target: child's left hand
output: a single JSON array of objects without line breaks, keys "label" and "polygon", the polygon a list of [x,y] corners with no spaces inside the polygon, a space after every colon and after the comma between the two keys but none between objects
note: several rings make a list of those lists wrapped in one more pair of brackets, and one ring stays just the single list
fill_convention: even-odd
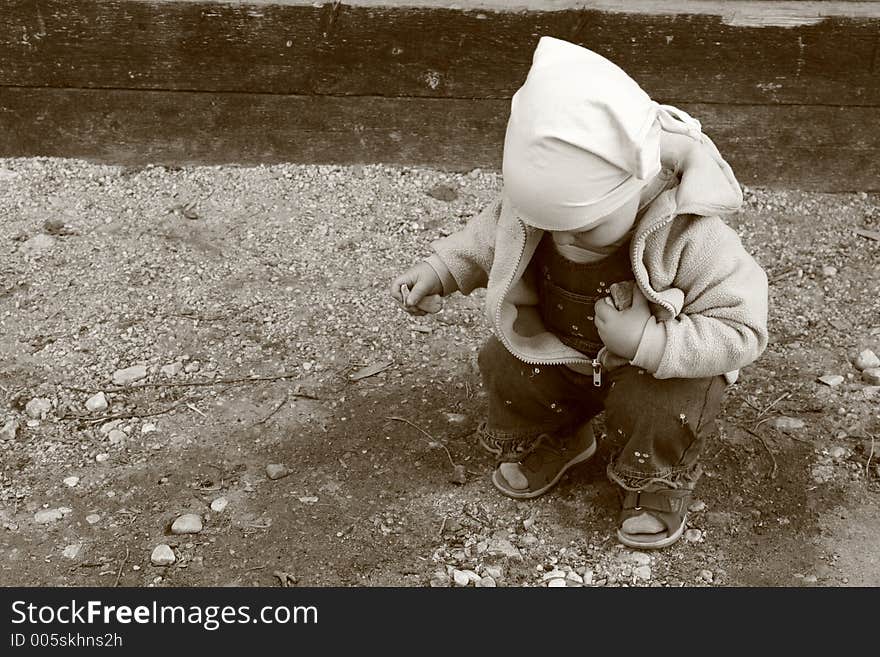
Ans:
[{"label": "child's left hand", "polygon": [[632,305],[626,309],[620,310],[616,309],[611,297],[604,297],[595,304],[595,324],[601,338],[608,350],[629,360],[635,357],[645,326],[652,314],[647,300],[638,288],[634,285]]}]

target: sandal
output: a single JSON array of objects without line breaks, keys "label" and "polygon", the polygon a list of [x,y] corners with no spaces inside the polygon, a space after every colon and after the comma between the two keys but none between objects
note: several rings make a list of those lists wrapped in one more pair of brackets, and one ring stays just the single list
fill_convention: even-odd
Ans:
[{"label": "sandal", "polygon": [[554,486],[568,469],[587,460],[595,454],[597,445],[591,423],[587,422],[578,429],[573,436],[557,436],[549,434],[541,434],[533,450],[519,462],[511,464],[519,466],[519,471],[527,482],[527,487],[514,487],[503,474],[500,465],[493,472],[492,483],[504,495],[517,499],[528,499],[538,497]]},{"label": "sandal", "polygon": [[[639,549],[657,549],[667,547],[678,541],[684,532],[688,508],[693,494],[693,490],[686,488],[666,488],[650,491],[637,491],[625,490],[619,489],[622,507],[617,534],[619,542],[629,547]],[[657,533],[631,533],[623,530],[625,520],[647,514],[660,523],[665,528]]]}]

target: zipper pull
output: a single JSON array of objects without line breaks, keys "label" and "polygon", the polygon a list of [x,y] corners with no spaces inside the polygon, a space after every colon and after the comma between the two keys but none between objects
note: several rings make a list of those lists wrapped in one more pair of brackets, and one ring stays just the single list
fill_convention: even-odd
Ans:
[{"label": "zipper pull", "polygon": [[593,383],[594,387],[601,387],[602,383],[601,373],[602,367],[598,357],[597,357],[592,360],[591,364],[593,369]]}]

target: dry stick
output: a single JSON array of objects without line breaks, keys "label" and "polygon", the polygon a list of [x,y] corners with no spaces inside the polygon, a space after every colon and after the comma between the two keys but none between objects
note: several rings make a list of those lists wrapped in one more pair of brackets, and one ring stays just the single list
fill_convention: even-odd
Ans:
[{"label": "dry stick", "polygon": [[774,406],[779,402],[786,398],[791,396],[791,392],[786,392],[770,404],[762,411],[757,415],[756,420],[760,418],[764,415]]},{"label": "dry stick", "polygon": [[102,422],[120,419],[126,419],[136,417],[140,418],[156,416],[167,413],[176,408],[188,402],[188,398],[161,410],[157,411],[142,413],[132,412],[134,413],[124,413],[93,418],[87,416],[72,414],[66,414],[59,419],[64,420],[68,420],[73,419],[87,421],[91,424],[97,424]]},{"label": "dry stick", "polygon": [[875,443],[873,434],[870,434],[871,442],[871,447],[869,455],[866,464],[866,476],[870,478],[870,473],[869,471],[870,465],[874,452],[874,443]]},{"label": "dry stick", "polygon": [[130,549],[126,548],[125,556],[118,570],[114,584],[114,588],[118,587],[123,569],[128,560],[129,556],[129,550]]},{"label": "dry stick", "polygon": [[279,404],[264,418],[255,422],[253,426],[257,426],[266,422],[274,416],[287,402],[289,398],[289,394],[286,394]]},{"label": "dry stick", "polygon": [[757,438],[761,443],[771,458],[773,466],[770,475],[770,479],[775,479],[777,474],[778,469],[778,465],[774,455],[767,444],[763,437],[759,434],[754,431],[746,429],[748,433]]},{"label": "dry stick", "polygon": [[386,416],[386,419],[403,422],[413,427],[429,438],[431,442],[429,446],[439,445],[445,452],[452,467],[455,468],[456,464],[452,458],[451,454],[446,446],[441,442],[437,440],[430,434],[420,427],[408,420],[404,418],[392,416]]},{"label": "dry stick", "polygon": [[[218,379],[210,381],[146,383],[127,386],[117,386],[103,389],[107,392],[122,392],[145,388],[180,387],[189,387],[210,386],[227,384],[251,383],[255,382],[274,381],[295,378],[299,375],[291,373],[268,377],[252,377],[229,379]],[[294,396],[309,399],[320,399],[317,397],[301,393],[294,393]],[[80,392],[93,392],[93,390],[87,390],[70,386],[63,386],[68,389]]]}]

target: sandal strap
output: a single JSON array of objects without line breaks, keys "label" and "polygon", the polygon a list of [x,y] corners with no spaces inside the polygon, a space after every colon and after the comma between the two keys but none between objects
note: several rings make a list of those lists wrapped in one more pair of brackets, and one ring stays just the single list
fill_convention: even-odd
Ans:
[{"label": "sandal strap", "polygon": [[683,515],[692,496],[692,490],[680,488],[678,489],[665,489],[653,491],[630,491],[621,489],[622,499],[622,510],[627,511],[635,511],[644,509],[650,511]]}]

